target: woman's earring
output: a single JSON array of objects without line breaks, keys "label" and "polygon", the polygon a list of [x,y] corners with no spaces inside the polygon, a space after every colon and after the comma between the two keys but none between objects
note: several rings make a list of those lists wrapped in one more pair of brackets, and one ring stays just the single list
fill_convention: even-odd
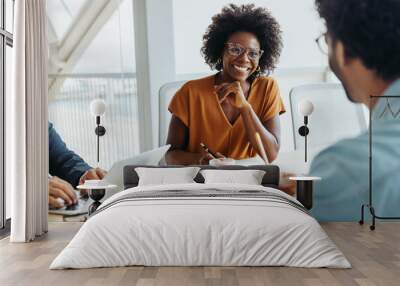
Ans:
[{"label": "woman's earring", "polygon": [[259,65],[256,70],[258,72],[260,72],[261,69]]},{"label": "woman's earring", "polygon": [[218,67],[222,67],[222,60],[220,57],[217,61],[216,65],[217,69]]}]

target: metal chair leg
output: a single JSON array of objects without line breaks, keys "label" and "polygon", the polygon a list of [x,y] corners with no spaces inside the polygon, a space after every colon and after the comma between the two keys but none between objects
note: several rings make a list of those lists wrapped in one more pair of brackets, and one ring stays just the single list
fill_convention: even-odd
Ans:
[{"label": "metal chair leg", "polygon": [[371,206],[369,206],[372,217],[372,225],[370,226],[370,230],[375,230],[375,219],[376,217],[374,208]]},{"label": "metal chair leg", "polygon": [[361,208],[361,220],[359,222],[360,225],[363,225],[364,223],[364,210],[365,204],[363,204]]}]

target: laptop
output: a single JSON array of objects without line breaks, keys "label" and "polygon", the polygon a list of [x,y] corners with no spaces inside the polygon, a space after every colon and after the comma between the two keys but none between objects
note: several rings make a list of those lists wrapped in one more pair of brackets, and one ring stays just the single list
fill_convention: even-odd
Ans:
[{"label": "laptop", "polygon": [[76,190],[75,189],[78,199],[79,197],[77,204],[71,205],[65,205],[64,207],[56,209],[57,208],[49,208],[49,213],[52,214],[56,214],[66,216],[75,216],[85,214],[87,214],[89,206],[94,202],[91,198],[86,198],[80,197],[80,192]]}]

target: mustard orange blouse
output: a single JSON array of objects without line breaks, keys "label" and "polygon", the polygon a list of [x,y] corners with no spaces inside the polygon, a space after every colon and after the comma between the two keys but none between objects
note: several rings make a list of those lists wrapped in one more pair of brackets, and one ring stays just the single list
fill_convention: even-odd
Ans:
[{"label": "mustard orange blouse", "polygon": [[[186,151],[197,153],[201,153],[201,148],[200,143],[202,142],[215,152],[219,152],[225,156],[236,159],[242,159],[252,157],[257,154],[247,139],[244,122],[240,115],[233,124],[229,122],[219,103],[217,94],[214,91],[214,82],[215,75],[203,78],[185,83],[179,91],[174,96],[169,106],[169,111],[180,119],[189,130],[189,141]],[[284,106],[280,96],[278,86],[275,80],[269,77],[262,76],[255,79],[251,86],[250,93],[247,99],[262,123],[266,122],[270,119],[285,112]]]}]

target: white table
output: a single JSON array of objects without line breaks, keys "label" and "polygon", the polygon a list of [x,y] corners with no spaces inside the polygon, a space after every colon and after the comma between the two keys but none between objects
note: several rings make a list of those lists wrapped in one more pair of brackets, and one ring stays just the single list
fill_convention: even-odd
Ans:
[{"label": "white table", "polygon": [[77,186],[78,189],[87,189],[89,193],[89,196],[94,202],[89,206],[88,211],[89,216],[96,211],[96,210],[101,204],[100,200],[105,196],[106,190],[111,189],[113,189],[117,187],[116,185],[105,183],[96,185],[85,182],[85,184]]}]

